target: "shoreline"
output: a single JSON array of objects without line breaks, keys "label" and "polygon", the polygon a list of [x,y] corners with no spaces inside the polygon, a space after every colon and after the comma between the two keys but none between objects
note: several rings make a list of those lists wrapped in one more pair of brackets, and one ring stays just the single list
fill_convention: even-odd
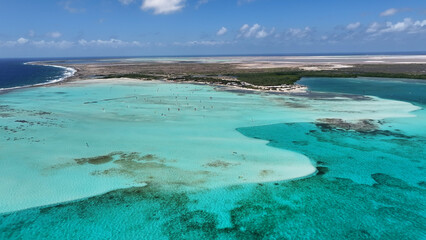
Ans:
[{"label": "shoreline", "polygon": [[[280,93],[308,93],[308,87],[296,83],[301,79],[310,77],[351,78],[377,78],[412,79],[421,81],[426,79],[426,55],[407,56],[403,55],[394,56],[376,55],[356,56],[274,56],[216,57],[193,57],[188,60],[172,59],[167,63],[153,59],[136,58],[117,62],[107,62],[97,61],[81,63],[77,63],[62,61],[36,61],[23,63],[28,64],[61,68],[65,70],[64,77],[43,83],[0,89],[0,94],[15,90],[43,86],[53,86],[77,80],[112,78],[130,78],[138,80],[161,80],[173,82],[184,82],[194,84],[201,84],[217,86],[229,90],[239,90],[251,92]],[[228,60],[224,62],[218,62],[222,59]]]},{"label": "shoreline", "polygon": [[[226,90],[241,90],[253,92],[278,93],[307,93],[307,87],[299,84],[285,84],[273,86],[264,86],[256,85],[241,81],[241,85],[224,84],[207,82],[208,81],[199,81],[195,80],[185,81],[181,81],[167,78],[159,79],[149,79],[125,77],[119,77],[115,79],[119,79],[120,78],[146,81],[147,80],[161,80],[167,82],[179,83],[198,84],[206,85],[215,86],[226,88]],[[75,77],[76,73],[78,73],[78,69],[74,67],[50,64],[46,64],[42,62],[26,62],[25,65],[36,65],[43,66],[60,68],[71,72],[70,74],[66,74],[62,77],[45,83],[39,83],[31,85],[20,86],[8,88],[0,88],[0,94],[2,94],[15,90],[37,87],[46,86],[54,86],[75,81],[82,81],[92,79],[90,78],[85,78]],[[112,79],[110,78],[99,78],[102,79]]]},{"label": "shoreline", "polygon": [[46,64],[38,64],[42,62],[25,62],[24,65],[36,65],[40,66],[53,67],[58,68],[66,70],[61,78],[42,83],[38,83],[29,85],[19,86],[7,88],[0,88],[0,94],[3,94],[12,91],[22,89],[37,87],[53,85],[63,82],[64,82],[69,78],[73,77],[77,72],[78,71],[74,68],[65,66]]},{"label": "shoreline", "polygon": [[[167,79],[163,79],[163,81],[174,83],[192,84],[196,84],[212,86],[220,87],[225,90],[234,91],[238,91],[238,90],[250,92],[274,93],[284,93],[282,94],[291,93],[305,93],[309,90],[306,86],[298,84],[289,85],[267,86],[259,86],[244,82],[242,81],[243,85],[235,85],[229,84],[213,83],[193,80],[187,81],[179,81]],[[141,80],[134,78],[130,78],[136,80]],[[250,87],[244,87],[244,85],[248,86]]]}]

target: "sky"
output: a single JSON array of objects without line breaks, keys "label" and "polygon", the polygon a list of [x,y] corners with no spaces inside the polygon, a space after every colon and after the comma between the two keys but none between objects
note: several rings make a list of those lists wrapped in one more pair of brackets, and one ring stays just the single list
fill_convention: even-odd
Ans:
[{"label": "sky", "polygon": [[426,0],[420,0],[58,0],[0,0],[0,58],[11,57],[59,57],[110,56],[158,56],[203,55],[298,54],[392,52],[426,51]]}]

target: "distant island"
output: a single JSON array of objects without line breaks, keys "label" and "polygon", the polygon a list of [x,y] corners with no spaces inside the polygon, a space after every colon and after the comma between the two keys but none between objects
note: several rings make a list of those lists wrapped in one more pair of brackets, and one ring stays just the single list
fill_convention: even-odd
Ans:
[{"label": "distant island", "polygon": [[166,60],[159,58],[146,61],[142,58],[138,61],[117,60],[117,62],[106,62],[76,63],[60,61],[36,62],[30,63],[43,65],[50,64],[77,69],[77,73],[66,81],[79,79],[96,78],[110,79],[115,78],[127,78],[149,80],[165,80],[179,82],[191,82],[220,85],[228,87],[241,88],[249,90],[256,90],[276,92],[299,92],[307,89],[295,83],[304,77],[318,77],[351,78],[361,77],[382,78],[426,79],[426,57],[422,55],[385,55],[374,56],[353,55],[349,56],[264,56],[242,57],[209,57],[207,61],[199,57],[189,57],[185,60],[170,58]]}]

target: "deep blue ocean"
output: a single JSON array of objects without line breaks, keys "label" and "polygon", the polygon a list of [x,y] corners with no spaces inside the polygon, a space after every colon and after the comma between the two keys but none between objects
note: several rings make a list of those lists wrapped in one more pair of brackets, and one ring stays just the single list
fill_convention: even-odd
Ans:
[{"label": "deep blue ocean", "polygon": [[70,74],[69,70],[63,68],[48,66],[43,66],[26,64],[24,63],[35,61],[39,61],[43,59],[27,59],[0,59],[0,89],[39,84],[41,84],[61,79],[68,74]]}]

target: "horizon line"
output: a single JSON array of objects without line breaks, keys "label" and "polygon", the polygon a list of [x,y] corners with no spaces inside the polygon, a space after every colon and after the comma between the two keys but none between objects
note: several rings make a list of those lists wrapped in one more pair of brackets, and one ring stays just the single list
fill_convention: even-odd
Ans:
[{"label": "horizon line", "polygon": [[383,51],[381,52],[333,52],[311,53],[267,53],[255,54],[257,53],[249,54],[212,54],[172,55],[133,55],[111,56],[77,56],[69,57],[65,56],[57,57],[0,57],[0,59],[83,59],[110,58],[149,58],[172,57],[234,57],[259,57],[263,56],[267,57],[278,56],[333,56],[351,56],[374,55],[426,55],[426,51]]}]

